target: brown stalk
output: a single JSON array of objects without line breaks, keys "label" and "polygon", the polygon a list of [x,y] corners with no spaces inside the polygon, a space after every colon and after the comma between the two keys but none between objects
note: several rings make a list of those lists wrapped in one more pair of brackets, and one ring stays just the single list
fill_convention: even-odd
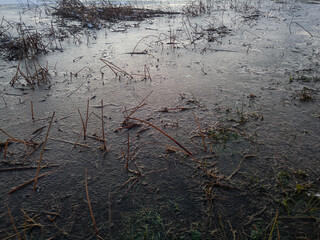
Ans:
[{"label": "brown stalk", "polygon": [[206,153],[207,149],[203,133],[201,129],[201,127],[197,118],[194,112],[193,113],[193,114],[197,123],[201,136],[204,147],[204,150]]},{"label": "brown stalk", "polygon": [[85,123],[82,116],[80,111],[79,110],[78,108],[78,112],[80,116],[83,128],[84,136],[84,140],[86,137],[86,128]]},{"label": "brown stalk", "polygon": [[87,129],[87,127],[89,116],[89,98],[87,101],[87,110],[86,114],[85,129],[85,133]]},{"label": "brown stalk", "polygon": [[19,240],[21,240],[20,234],[19,233],[14,222],[14,220],[11,214],[11,212],[8,204],[7,203],[7,208],[12,224],[14,229],[17,235]]},{"label": "brown stalk", "polygon": [[[22,184],[17,187],[12,188],[9,192],[9,194],[11,194],[23,187],[33,182],[34,180],[35,182],[35,178],[32,179]],[[56,171],[52,171],[45,173],[39,176],[38,179],[39,179],[47,175],[54,173]]]},{"label": "brown stalk", "polygon": [[[143,99],[142,100],[136,107],[135,106],[129,115],[127,115],[124,121],[125,123],[137,110],[145,105],[146,105],[145,100],[151,95],[153,91],[152,91]],[[127,112],[126,110],[125,112]]]},{"label": "brown stalk", "polygon": [[130,119],[142,122],[154,128],[164,135],[175,143],[180,147],[190,156],[194,155],[188,150],[184,147],[177,141],[172,137],[166,133],[165,132],[154,125],[144,120],[136,118],[130,117],[129,117]]},{"label": "brown stalk", "polygon": [[34,191],[37,185],[37,182],[40,170],[40,168],[44,152],[44,150],[48,137],[52,124],[55,113],[56,112],[53,112],[50,122],[45,138],[43,144],[40,157],[38,166],[34,182],[34,188],[33,186]]},{"label": "brown stalk", "polygon": [[103,150],[106,150],[106,143],[105,139],[104,126],[104,120],[102,119],[104,119],[103,115],[104,117],[103,110],[103,98],[101,101],[101,114],[102,130],[103,146]]},{"label": "brown stalk", "polygon": [[[133,76],[122,69],[114,64],[106,60],[101,58],[100,60],[106,65],[105,68],[106,66],[110,68],[117,77],[117,72],[121,73],[130,77],[133,79]],[[99,70],[101,71],[101,70],[103,67]]]},{"label": "brown stalk", "polygon": [[87,199],[88,204],[89,208],[93,223],[95,230],[97,236],[99,232],[97,227],[93,213],[91,204],[90,200],[89,195],[87,184],[87,167],[85,170],[85,187]]},{"label": "brown stalk", "polygon": [[128,133],[127,147],[127,151],[126,166],[126,171],[128,171],[129,162],[130,156],[130,142],[129,131]]},{"label": "brown stalk", "polygon": [[33,103],[31,99],[31,109],[32,119],[34,122],[34,112]]}]

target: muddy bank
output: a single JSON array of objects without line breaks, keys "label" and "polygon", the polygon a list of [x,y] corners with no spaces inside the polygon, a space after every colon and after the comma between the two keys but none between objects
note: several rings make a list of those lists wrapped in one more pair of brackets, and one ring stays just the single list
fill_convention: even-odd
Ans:
[{"label": "muddy bank", "polygon": [[[292,1],[254,3],[213,1],[211,5],[200,6],[200,2],[184,7],[184,14],[152,18],[142,21],[122,21],[104,29],[81,28],[73,33],[70,26],[81,26],[80,22],[67,22],[61,29],[69,35],[46,48],[50,51],[41,52],[34,59],[16,61],[3,58],[1,62],[0,95],[1,188],[0,236],[4,239],[18,239],[14,224],[21,238],[86,239],[94,238],[115,239],[262,239],[268,238],[295,239],[303,236],[308,239],[319,239],[319,76],[319,5]],[[50,16],[33,9],[23,13],[22,18],[27,26],[32,26],[42,34],[50,27],[59,28],[58,23]],[[15,189],[35,177],[43,144],[53,111],[55,114],[42,157],[40,175],[49,173],[38,180],[36,188],[32,190],[34,183]],[[19,71],[19,78],[12,86],[10,82],[17,72],[18,64],[24,74],[28,67],[35,81],[33,90]],[[4,18],[9,22],[20,21],[15,7],[1,7],[0,11],[9,13]],[[33,75],[35,69],[47,69],[48,81],[37,82],[37,76]]]}]

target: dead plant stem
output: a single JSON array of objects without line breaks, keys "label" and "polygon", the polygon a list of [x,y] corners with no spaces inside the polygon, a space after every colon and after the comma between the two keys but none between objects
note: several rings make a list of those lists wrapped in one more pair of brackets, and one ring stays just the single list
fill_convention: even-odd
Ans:
[{"label": "dead plant stem", "polygon": [[97,227],[93,213],[91,204],[88,190],[87,183],[87,167],[85,170],[85,187],[87,200],[89,208],[93,223],[95,230],[97,236],[99,232]]},{"label": "dead plant stem", "polygon": [[34,182],[34,188],[33,186],[34,191],[37,185],[37,182],[40,170],[40,168],[44,152],[44,151],[46,144],[49,134],[52,124],[55,113],[56,112],[53,112],[50,122],[46,135],[44,141],[41,151],[41,153],[38,166]]},{"label": "dead plant stem", "polygon": [[19,240],[21,240],[21,238],[16,226],[14,222],[14,220],[11,213],[9,205],[7,203],[7,208],[12,224],[14,229],[17,235]]}]

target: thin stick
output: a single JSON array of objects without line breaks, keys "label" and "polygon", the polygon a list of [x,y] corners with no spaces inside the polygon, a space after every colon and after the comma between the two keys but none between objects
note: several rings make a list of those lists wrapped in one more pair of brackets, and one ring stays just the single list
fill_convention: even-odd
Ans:
[{"label": "thin stick", "polygon": [[104,122],[103,118],[104,120],[103,107],[103,98],[101,101],[101,115],[102,129],[103,145],[103,150],[106,150],[106,143],[105,139],[104,126]]},{"label": "thin stick", "polygon": [[84,136],[84,140],[86,137],[86,129],[84,121],[80,111],[79,110],[78,108],[78,112],[80,116],[83,128]]},{"label": "thin stick", "polygon": [[145,101],[153,92],[152,90],[143,100],[142,98],[142,101],[134,108],[133,109],[129,115],[127,115],[124,121],[125,122],[140,108],[146,104]]},{"label": "thin stick", "polygon": [[61,139],[49,138],[50,140],[63,142],[68,143],[75,145],[81,146],[86,148],[90,148],[90,146],[88,145],[83,144],[76,142],[74,142],[66,140]]},{"label": "thin stick", "polygon": [[[4,168],[0,168],[0,172],[9,171],[15,171],[26,170],[35,169],[38,167],[36,166],[26,166],[24,167],[20,167]],[[59,165],[58,164],[54,164],[52,165],[48,165],[41,167],[41,169],[46,168],[55,167],[59,167]]]},{"label": "thin stick", "polygon": [[2,132],[11,139],[17,139],[13,137],[7,133],[2,129],[0,128],[1,133]]},{"label": "thin stick", "polygon": [[33,103],[31,99],[31,109],[32,119],[34,122],[34,112]]},{"label": "thin stick", "polygon": [[203,131],[202,133],[201,127],[197,118],[194,112],[193,113],[193,114],[197,123],[201,136],[203,142],[204,148],[205,153],[207,150],[206,144],[204,138]]},{"label": "thin stick", "polygon": [[237,168],[227,177],[227,180],[231,180],[231,179],[239,170],[243,161],[243,159],[241,159],[239,163]]},{"label": "thin stick", "polygon": [[275,218],[271,231],[269,235],[269,236],[268,240],[271,240],[272,239],[272,235],[274,230],[275,224],[276,224],[279,213],[280,212],[277,212]]},{"label": "thin stick", "polygon": [[[22,184],[17,187],[12,188],[9,192],[9,194],[11,194],[23,187],[33,182],[34,180],[35,182],[35,178],[32,179]],[[38,179],[39,179],[47,175],[54,173],[56,171],[51,171],[46,173],[45,173],[39,176],[38,175]]]},{"label": "thin stick", "polygon": [[48,137],[52,124],[55,113],[56,112],[53,112],[50,122],[46,135],[44,141],[42,148],[40,157],[38,166],[35,179],[34,184],[33,190],[34,188],[34,191],[37,185],[37,182],[40,170],[40,168],[44,152],[44,150]]},{"label": "thin stick", "polygon": [[130,142],[129,131],[128,133],[127,148],[127,154],[126,167],[126,171],[128,171],[129,160],[130,156]]},{"label": "thin stick", "polygon": [[95,219],[93,213],[91,204],[90,200],[89,195],[87,184],[87,167],[85,170],[85,187],[87,199],[88,204],[89,208],[93,223],[96,233],[97,236],[99,232],[98,233],[98,229],[96,225]]},{"label": "thin stick", "polygon": [[19,240],[21,240],[20,234],[19,233],[14,222],[14,220],[11,214],[11,212],[8,204],[7,203],[7,207],[10,218],[14,229],[17,235]]},{"label": "thin stick", "polygon": [[173,138],[163,131],[154,125],[144,120],[136,118],[130,117],[129,117],[130,119],[142,122],[154,128],[163,134],[168,138],[171,140],[184,150],[188,155],[192,156],[192,153],[184,147],[178,142]]},{"label": "thin stick", "polygon": [[89,98],[87,101],[87,110],[86,115],[85,130],[85,134],[86,136],[86,131],[89,117]]}]

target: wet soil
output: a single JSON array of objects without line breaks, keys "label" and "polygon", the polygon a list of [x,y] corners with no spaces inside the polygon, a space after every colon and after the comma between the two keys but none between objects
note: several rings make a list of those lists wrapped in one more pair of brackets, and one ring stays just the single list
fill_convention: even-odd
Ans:
[{"label": "wet soil", "polygon": [[[320,89],[319,53],[320,21],[318,1],[265,1],[257,3],[241,1],[214,1],[195,17],[197,2],[187,8],[176,5],[166,5],[166,9],[183,12],[181,14],[150,18],[143,21],[121,21],[102,29],[84,28],[78,21],[66,21],[65,25],[36,8],[24,11],[21,17],[25,24],[39,30],[48,46],[47,51],[36,54],[37,62],[48,70],[48,81],[35,84],[33,90],[22,76],[12,86],[10,82],[15,75],[20,61],[21,70],[34,70],[32,59],[9,61],[4,52],[0,64],[0,136],[1,148],[0,177],[1,181],[0,228],[0,239],[18,239],[14,226],[24,239],[291,239],[319,239],[320,201],[319,197],[320,117],[319,93]],[[11,190],[35,177],[42,147],[53,111],[55,114],[43,155],[40,174],[51,173],[38,180],[37,187],[33,191],[33,182],[9,194]],[[20,22],[18,6],[0,6],[0,10],[9,23]],[[44,33],[53,27],[69,36],[52,39]],[[82,117],[85,125],[88,100],[89,105],[86,135],[84,139]],[[95,230],[88,204],[90,202],[99,234]],[[103,144],[101,115],[103,115],[106,151]],[[156,129],[163,131],[176,141],[179,145]],[[2,22],[1,31],[8,25]],[[86,184],[90,198],[88,202]],[[5,148],[7,140],[11,143]]]}]

